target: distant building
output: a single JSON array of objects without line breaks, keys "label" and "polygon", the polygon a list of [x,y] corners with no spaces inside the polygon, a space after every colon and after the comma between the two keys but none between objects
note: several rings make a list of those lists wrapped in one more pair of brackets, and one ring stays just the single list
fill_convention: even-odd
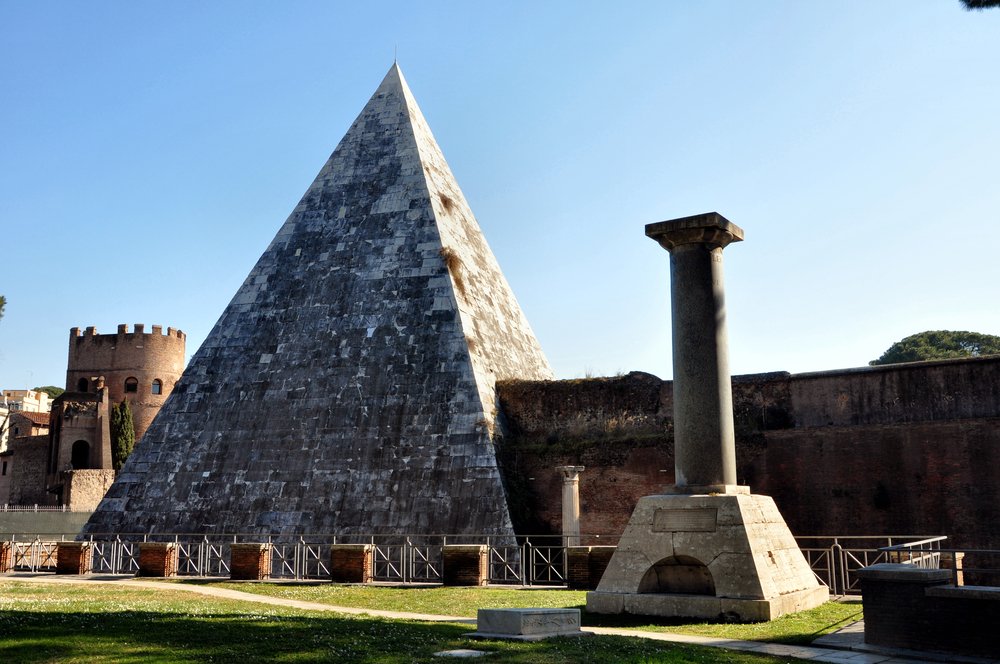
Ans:
[{"label": "distant building", "polygon": [[36,390],[26,389],[24,390],[3,390],[3,396],[6,406],[11,412],[19,411],[48,413],[51,409],[51,403],[48,393]]},{"label": "distant building", "polygon": [[144,325],[136,324],[132,333],[125,324],[118,326],[117,333],[100,335],[94,327],[71,328],[65,392],[50,403],[46,393],[29,390],[4,390],[11,415],[0,414],[0,421],[5,422],[4,433],[10,437],[9,450],[0,446],[0,503],[20,504],[65,505],[74,510],[88,511],[95,508],[114,479],[110,423],[112,406],[128,401],[132,413],[137,444],[169,395],[183,370],[186,335],[180,330],[153,325],[151,333],[144,333]]},{"label": "distant building", "polygon": [[[26,390],[3,390],[0,400],[0,454],[6,451],[10,434],[11,414],[18,412],[49,413],[51,409],[51,402],[47,393],[35,390],[24,389]],[[0,499],[5,495],[0,492]]]},{"label": "distant building", "polygon": [[11,502],[12,479],[16,473],[15,467],[17,456],[14,452],[15,447],[26,449],[21,445],[11,445],[15,439],[19,441],[32,436],[48,437],[51,402],[47,393],[35,390],[3,390],[0,402],[0,503]]},{"label": "distant building", "polygon": [[50,413],[46,412],[15,411],[10,414],[8,427],[10,439],[49,434],[50,421]]}]

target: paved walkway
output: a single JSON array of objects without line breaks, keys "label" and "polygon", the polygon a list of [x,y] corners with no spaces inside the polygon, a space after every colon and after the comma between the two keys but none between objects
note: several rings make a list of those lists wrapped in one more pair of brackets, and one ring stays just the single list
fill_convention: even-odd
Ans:
[{"label": "paved walkway", "polygon": [[[917,664],[930,661],[967,662],[971,664],[990,664],[996,661],[972,658],[947,658],[919,652],[886,650],[875,652],[863,643],[863,623],[856,623],[836,633],[823,637],[810,646],[797,646],[692,635],[653,632],[620,628],[586,627],[582,630],[597,634],[627,636],[665,642],[713,647],[795,658],[807,661],[846,664]],[[50,574],[11,574],[2,576],[0,580],[60,584],[103,584],[132,588],[168,589],[214,597],[302,609],[405,620],[475,624],[476,620],[465,617],[449,616],[346,607],[266,596],[210,586],[180,583],[165,584],[161,581],[146,581],[130,576],[57,576]]]}]

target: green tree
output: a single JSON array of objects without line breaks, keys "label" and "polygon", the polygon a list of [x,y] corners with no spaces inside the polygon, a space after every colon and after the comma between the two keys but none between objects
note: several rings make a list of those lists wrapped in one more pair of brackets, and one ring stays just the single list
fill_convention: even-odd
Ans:
[{"label": "green tree", "polygon": [[49,395],[50,399],[54,399],[61,395],[65,390],[62,388],[55,386],[49,385],[47,386],[34,387],[33,390],[47,393]]},{"label": "green tree", "polygon": [[893,344],[877,359],[870,362],[871,366],[918,361],[961,358],[1000,354],[1000,336],[963,331],[938,330],[940,331],[927,331],[909,336]]},{"label": "green tree", "polygon": [[961,0],[967,10],[983,10],[989,8],[993,8],[1000,7],[1000,0]]},{"label": "green tree", "polygon": [[4,296],[0,296],[0,319],[2,319],[6,302],[6,300]]},{"label": "green tree", "polygon": [[114,470],[119,471],[134,448],[135,442],[135,433],[132,414],[127,400],[123,399],[122,403],[112,406],[110,428],[112,451],[112,462]]}]

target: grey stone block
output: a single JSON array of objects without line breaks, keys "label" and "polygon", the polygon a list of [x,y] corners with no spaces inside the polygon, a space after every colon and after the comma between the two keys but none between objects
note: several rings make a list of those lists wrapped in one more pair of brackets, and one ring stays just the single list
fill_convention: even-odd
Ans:
[{"label": "grey stone block", "polygon": [[582,636],[580,611],[576,609],[557,609],[521,608],[519,609],[479,609],[477,619],[477,631],[468,635],[475,638],[526,640],[536,640],[558,636]]}]

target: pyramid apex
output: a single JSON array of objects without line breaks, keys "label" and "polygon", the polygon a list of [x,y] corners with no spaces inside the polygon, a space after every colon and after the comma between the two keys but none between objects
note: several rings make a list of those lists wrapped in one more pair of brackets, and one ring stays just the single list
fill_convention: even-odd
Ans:
[{"label": "pyramid apex", "polygon": [[387,86],[387,84],[397,87],[401,84],[405,86],[405,79],[397,61],[394,60],[384,77],[382,82],[379,86],[377,92]]}]

